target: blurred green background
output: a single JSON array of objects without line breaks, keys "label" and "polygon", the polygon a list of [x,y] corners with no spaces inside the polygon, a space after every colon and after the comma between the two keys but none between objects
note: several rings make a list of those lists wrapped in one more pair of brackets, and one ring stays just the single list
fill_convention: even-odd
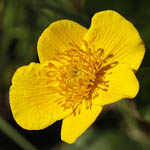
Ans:
[{"label": "blurred green background", "polygon": [[[89,150],[146,150],[150,150],[150,1],[148,0],[0,0],[0,150],[22,150],[20,149],[31,150]],[[77,140],[77,142],[71,145],[66,144],[60,141],[60,137],[61,121],[57,122],[46,129],[39,131],[28,131],[21,128],[17,125],[13,119],[10,111],[8,95],[11,82],[11,78],[16,69],[20,66],[28,64],[31,62],[39,62],[38,58],[36,48],[38,38],[43,30],[51,23],[57,20],[64,19],[68,19],[73,20],[89,28],[91,16],[98,11],[111,9],[117,11],[129,20],[135,25],[144,41],[146,46],[146,54],[141,67],[137,73],[138,78],[140,82],[140,92],[134,100],[123,100],[112,105],[107,106],[97,120],[87,132]]]}]

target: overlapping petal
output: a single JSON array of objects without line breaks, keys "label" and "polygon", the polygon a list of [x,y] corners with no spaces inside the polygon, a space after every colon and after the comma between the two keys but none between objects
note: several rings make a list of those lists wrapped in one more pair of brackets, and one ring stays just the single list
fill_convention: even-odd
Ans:
[{"label": "overlapping petal", "polygon": [[71,115],[67,117],[63,120],[61,132],[61,139],[66,142],[71,144],[71,143],[75,142],[76,139],[88,129],[91,124],[95,121],[97,117],[100,113],[102,111],[102,107],[100,106],[96,106],[92,105],[92,107],[88,109],[87,109],[85,104],[84,101],[81,107],[81,112],[79,113],[74,114],[74,113]]},{"label": "overlapping petal", "polygon": [[[130,67],[129,65],[125,64],[117,64],[112,70],[108,70],[108,73],[108,75],[106,70],[106,80],[110,81],[108,82],[108,86],[107,90],[105,90],[99,89],[99,94],[97,98],[93,100],[94,103],[99,105],[102,106],[108,104],[113,103],[122,99],[123,98],[134,98],[137,94],[139,90],[139,84],[137,79],[134,73]],[[109,74],[111,72],[113,73]]]},{"label": "overlapping petal", "polygon": [[41,35],[38,41],[38,47],[37,45],[38,51],[38,55],[41,63],[47,61],[53,57],[55,57],[56,52],[59,52],[68,50],[73,47],[71,47],[70,43],[73,43],[77,45],[78,46],[80,46],[83,40],[83,38],[87,31],[87,29],[79,24],[72,21],[66,20],[60,20],[62,21],[57,21],[53,23],[48,27],[47,27]]},{"label": "overlapping petal", "polygon": [[56,121],[62,119],[72,112],[68,109],[66,110],[58,104],[58,100],[63,98],[58,94],[53,92],[52,89],[56,88],[57,84],[56,80],[53,81],[54,78],[49,78],[49,70],[46,65],[35,63],[31,63],[30,65],[19,68],[14,75],[12,80],[12,84],[10,90],[10,104],[13,115],[13,116],[18,124],[22,127],[26,129],[33,130],[42,129],[50,125]]},{"label": "overlapping petal", "polygon": [[91,26],[88,31],[88,32],[84,38],[91,47],[95,47],[95,49],[103,49],[104,51],[105,59],[109,54],[113,55],[113,57],[106,63],[110,63],[114,61],[118,61],[120,63],[126,63],[130,65],[130,66],[133,70],[137,70],[139,67],[143,58],[145,51],[144,43],[143,42],[138,32],[134,26],[128,21],[123,17],[115,11],[108,10],[106,11],[99,12],[94,15],[92,19]]}]

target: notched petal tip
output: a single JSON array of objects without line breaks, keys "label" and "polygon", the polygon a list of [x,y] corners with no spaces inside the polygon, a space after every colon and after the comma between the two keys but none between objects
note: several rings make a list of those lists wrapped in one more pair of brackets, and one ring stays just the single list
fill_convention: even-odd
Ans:
[{"label": "notched petal tip", "polygon": [[104,24],[108,21],[106,20],[110,21],[108,20],[112,21],[112,19],[117,19],[121,20],[119,19],[123,20],[126,18],[123,17],[117,12],[113,10],[103,10],[105,11],[101,11],[94,14],[91,20],[91,25],[95,24],[99,25],[98,24],[106,25]]},{"label": "notched petal tip", "polygon": [[134,25],[120,14],[112,10],[105,10],[107,11],[97,12],[92,18],[92,20],[91,25],[88,32],[84,38],[87,41],[97,48],[101,48],[104,49],[105,56],[112,54],[114,55],[113,60],[113,61],[117,61],[120,63],[125,63],[129,64],[132,69],[137,70],[140,66],[144,56],[145,52],[145,48],[144,43],[140,36],[140,35]]}]

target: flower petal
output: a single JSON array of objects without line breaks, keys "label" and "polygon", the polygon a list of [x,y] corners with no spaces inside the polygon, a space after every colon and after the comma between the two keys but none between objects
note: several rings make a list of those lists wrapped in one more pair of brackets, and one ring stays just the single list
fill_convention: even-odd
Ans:
[{"label": "flower petal", "polygon": [[74,22],[69,20],[60,20],[62,21],[57,21],[53,23],[48,27],[47,27],[41,35],[38,41],[38,47],[37,45],[38,51],[38,53],[40,61],[41,62],[43,63],[44,62],[55,56],[57,50],[58,51],[63,51],[68,50],[71,48],[70,43],[73,43],[79,46],[81,43],[83,39],[83,37],[87,31],[87,29],[77,23]]},{"label": "flower petal", "polygon": [[106,10],[108,11],[103,11],[95,14],[92,19],[91,27],[90,27],[88,32],[85,37],[85,39],[93,48],[93,46],[97,49],[103,49],[104,51],[105,58],[109,55],[113,55],[112,59],[107,60],[107,63],[110,63],[114,61],[117,61],[121,63],[128,63],[133,70],[137,70],[139,67],[144,56],[145,50],[144,44],[138,32],[134,26],[133,25],[133,24],[126,20],[126,19],[116,12],[111,10]]},{"label": "flower petal", "polygon": [[83,102],[82,108],[80,114],[79,113],[73,114],[67,117],[63,120],[61,132],[61,139],[66,142],[70,144],[76,141],[77,138],[86,131],[89,127],[96,119],[102,110],[102,107],[92,105],[91,109],[87,109],[84,103]]},{"label": "flower petal", "polygon": [[[99,96],[97,97],[93,100],[93,103],[97,104],[101,106],[108,104],[113,103],[122,99],[123,98],[134,98],[137,94],[139,90],[139,84],[137,79],[134,73],[129,66],[130,65],[123,64],[119,64],[112,69],[112,74],[108,74],[106,77],[109,82],[109,86],[107,90],[104,90],[100,89],[99,92]],[[107,72],[105,73],[107,74]]]},{"label": "flower petal", "polygon": [[10,89],[10,104],[14,119],[15,119],[18,124],[22,127],[26,129],[33,130],[42,129],[50,125],[56,121],[61,119],[65,117],[72,112],[71,111],[71,110],[64,111],[64,108],[59,105],[58,106],[57,100],[61,98],[63,98],[59,95],[54,93],[51,89],[56,87],[57,83],[52,80],[47,74],[49,70],[47,70],[47,66],[36,63],[31,63],[30,65],[21,67],[17,70],[13,77],[12,81],[12,85]]}]

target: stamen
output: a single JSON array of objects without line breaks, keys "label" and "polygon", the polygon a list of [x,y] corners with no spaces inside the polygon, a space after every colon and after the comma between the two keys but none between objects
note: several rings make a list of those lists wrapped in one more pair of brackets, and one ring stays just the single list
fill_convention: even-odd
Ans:
[{"label": "stamen", "polygon": [[107,91],[109,87],[109,83],[110,82],[105,79],[105,75],[111,74],[112,72],[107,73],[107,70],[114,67],[117,63],[118,62],[113,62],[112,64],[106,65],[106,62],[114,55],[108,55],[104,60],[104,50],[100,48],[96,49],[94,48],[90,48],[87,42],[83,40],[84,48],[84,49],[80,48],[79,46],[74,43],[70,43],[68,44],[72,47],[71,48],[65,51],[61,52],[56,52],[57,57],[52,59],[50,63],[48,63],[48,67],[52,68],[51,69],[46,75],[56,80],[59,84],[56,88],[51,88],[52,91],[57,93],[61,95],[64,99],[59,99],[57,100],[57,104],[65,108],[63,110],[72,108],[74,116],[75,115],[81,112],[82,106],[83,101],[85,101],[86,107],[86,109],[91,109],[92,105],[92,101],[99,95],[98,90],[100,89],[104,91]]}]

